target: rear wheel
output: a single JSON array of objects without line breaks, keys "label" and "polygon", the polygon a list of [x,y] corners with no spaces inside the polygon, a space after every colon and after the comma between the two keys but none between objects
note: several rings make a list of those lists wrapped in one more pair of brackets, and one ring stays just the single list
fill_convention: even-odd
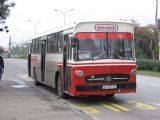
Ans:
[{"label": "rear wheel", "polygon": [[57,79],[57,92],[59,97],[63,98],[67,98],[68,95],[65,94],[63,90],[62,83],[61,75],[59,75]]}]

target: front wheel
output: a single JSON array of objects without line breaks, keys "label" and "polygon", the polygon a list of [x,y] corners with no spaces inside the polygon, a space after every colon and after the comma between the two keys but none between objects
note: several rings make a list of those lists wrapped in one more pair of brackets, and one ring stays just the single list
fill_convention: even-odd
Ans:
[{"label": "front wheel", "polygon": [[59,97],[63,98],[67,98],[67,95],[64,93],[62,83],[61,75],[59,75],[57,81],[57,92]]},{"label": "front wheel", "polygon": [[107,97],[114,97],[115,94],[106,94],[108,95],[104,95]]}]

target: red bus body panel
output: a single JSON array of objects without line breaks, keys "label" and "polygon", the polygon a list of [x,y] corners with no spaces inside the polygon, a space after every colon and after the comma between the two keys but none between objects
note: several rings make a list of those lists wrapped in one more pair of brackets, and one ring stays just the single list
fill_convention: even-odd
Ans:
[{"label": "red bus body panel", "polygon": [[[110,94],[125,93],[136,92],[136,76],[131,74],[132,69],[136,69],[136,64],[134,63],[118,63],[94,64],[90,63],[92,64],[88,64],[81,66],[80,64],[79,66],[73,65],[72,68],[72,84],[70,88],[69,87],[68,92],[74,96],[92,95],[99,95]],[[109,83],[105,82],[87,82],[86,79],[87,76],[98,75],[102,75],[102,74],[106,75],[121,74],[125,74],[129,75],[129,79],[127,82],[123,82],[119,81]],[[108,90],[102,89],[103,84],[104,85],[118,85],[122,86],[126,85],[127,86],[131,85],[131,87],[127,87],[114,89],[106,89]],[[84,77],[80,78],[77,77],[75,71],[79,71],[80,70],[84,72]],[[78,89],[81,88],[81,87],[84,89]],[[79,88],[77,88],[78,86]],[[85,88],[86,86],[86,90]],[[90,89],[87,89],[88,88]]]}]

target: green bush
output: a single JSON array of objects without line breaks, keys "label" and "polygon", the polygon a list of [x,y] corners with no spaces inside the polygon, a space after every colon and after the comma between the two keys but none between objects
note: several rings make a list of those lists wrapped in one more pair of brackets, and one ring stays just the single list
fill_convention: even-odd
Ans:
[{"label": "green bush", "polygon": [[137,62],[138,70],[147,70],[151,71],[160,72],[160,60],[155,60],[141,59],[137,59]]}]

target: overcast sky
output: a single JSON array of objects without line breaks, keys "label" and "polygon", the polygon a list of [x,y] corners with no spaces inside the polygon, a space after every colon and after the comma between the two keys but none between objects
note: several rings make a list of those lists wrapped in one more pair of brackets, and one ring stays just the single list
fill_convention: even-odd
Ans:
[{"label": "overcast sky", "polygon": [[[35,23],[36,27],[36,30],[37,34],[56,27],[62,26],[64,21],[62,13],[54,11],[54,9],[57,9],[62,11],[66,11],[70,9],[74,9],[74,10],[66,13],[66,21],[65,19],[66,24],[67,24],[78,21],[85,20],[114,20],[125,19],[130,20],[128,19],[133,19],[137,20],[140,24],[142,26],[149,24],[155,24],[155,12],[156,0],[12,0],[16,3],[15,7],[11,9],[11,13],[9,18],[7,20],[7,24],[9,27],[10,31],[7,35],[7,33],[0,33],[0,46],[8,47],[9,36],[11,36],[12,42],[15,42],[20,44],[22,41],[22,37],[25,42],[28,38],[29,38],[34,35],[34,27],[33,23],[27,21],[30,20]],[[160,19],[160,12],[158,12],[158,16]],[[23,38],[22,36],[23,33]]]}]

